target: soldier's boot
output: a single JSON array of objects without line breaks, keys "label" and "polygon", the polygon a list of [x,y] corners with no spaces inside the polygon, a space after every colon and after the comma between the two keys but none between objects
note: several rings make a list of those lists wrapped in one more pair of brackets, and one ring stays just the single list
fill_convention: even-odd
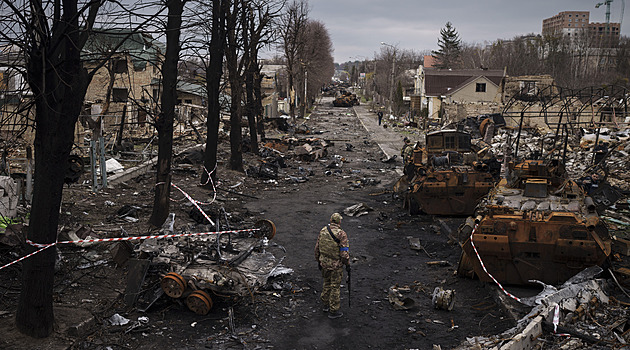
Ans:
[{"label": "soldier's boot", "polygon": [[339,318],[343,316],[343,312],[337,310],[329,313],[328,316],[330,319],[334,319]]}]

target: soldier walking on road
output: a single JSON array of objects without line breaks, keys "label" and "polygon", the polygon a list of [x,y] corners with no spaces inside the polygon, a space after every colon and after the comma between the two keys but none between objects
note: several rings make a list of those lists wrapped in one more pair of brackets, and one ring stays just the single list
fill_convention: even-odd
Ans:
[{"label": "soldier walking on road", "polygon": [[413,151],[414,147],[411,143],[411,139],[410,141],[406,136],[403,141],[404,143],[401,149],[401,156],[403,159],[403,164],[406,165],[406,164],[413,154]]},{"label": "soldier walking on road", "polygon": [[347,234],[340,226],[342,217],[339,213],[333,213],[330,219],[330,223],[321,229],[315,247],[315,256],[322,274],[323,280],[323,287],[321,295],[321,300],[323,303],[323,312],[329,312],[328,317],[332,319],[341,317],[343,314],[340,310],[340,285],[343,275],[343,264],[349,270],[349,244]]},{"label": "soldier walking on road", "polygon": [[383,112],[379,110],[377,114],[378,118],[378,124],[380,127],[382,120],[383,116]]}]

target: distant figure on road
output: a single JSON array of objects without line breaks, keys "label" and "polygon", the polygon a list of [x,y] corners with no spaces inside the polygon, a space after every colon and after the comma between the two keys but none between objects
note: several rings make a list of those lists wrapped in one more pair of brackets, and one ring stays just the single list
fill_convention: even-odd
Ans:
[{"label": "distant figure on road", "polygon": [[320,297],[323,304],[323,312],[329,312],[328,317],[332,319],[341,317],[343,314],[340,310],[340,285],[343,275],[343,265],[349,266],[349,244],[347,234],[340,227],[342,216],[338,213],[333,213],[330,219],[330,223],[321,229],[315,247],[315,256],[322,274],[323,280],[323,289]]},{"label": "distant figure on road", "polygon": [[383,112],[379,110],[377,114],[378,118],[378,124],[380,127],[382,120],[383,116]]}]

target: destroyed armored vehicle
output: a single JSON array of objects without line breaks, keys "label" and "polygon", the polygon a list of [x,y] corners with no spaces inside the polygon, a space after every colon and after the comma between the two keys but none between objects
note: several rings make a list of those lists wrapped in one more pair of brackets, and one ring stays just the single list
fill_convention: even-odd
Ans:
[{"label": "destroyed armored vehicle", "polygon": [[412,156],[405,160],[404,174],[395,186],[395,191],[404,193],[403,208],[408,209],[409,213],[413,215],[423,212],[433,215],[472,215],[479,200],[484,197],[494,185],[495,179],[492,173],[496,160],[480,160],[471,147],[471,135],[465,132],[454,130],[442,130],[426,134],[426,149],[415,148]]},{"label": "destroyed armored vehicle", "polygon": [[213,306],[213,298],[229,299],[235,301],[244,296],[250,296],[267,283],[268,278],[276,273],[285,255],[284,248],[270,242],[276,231],[275,225],[269,219],[256,222],[254,230],[245,230],[223,231],[217,234],[208,234],[176,239],[170,242],[146,240],[139,249],[153,256],[147,261],[155,275],[161,278],[159,282],[160,289],[147,297],[138,299],[139,310],[145,310],[163,294],[175,299],[183,299],[190,310],[201,315],[207,314]]},{"label": "destroyed armored vehicle", "polygon": [[475,219],[469,218],[459,231],[463,250],[458,269],[458,275],[472,277],[476,275],[481,281],[492,281],[490,274],[500,283],[523,285],[535,280],[550,284],[562,283],[587,267],[603,264],[611,253],[611,240],[606,226],[599,218],[593,201],[576,182],[569,179],[563,164],[558,160],[528,160],[519,164],[509,163],[507,175],[478,206]]},{"label": "destroyed armored vehicle", "polygon": [[359,101],[356,95],[348,91],[342,90],[341,90],[339,94],[335,99],[333,102],[333,106],[336,107],[351,107],[357,105],[359,105]]}]

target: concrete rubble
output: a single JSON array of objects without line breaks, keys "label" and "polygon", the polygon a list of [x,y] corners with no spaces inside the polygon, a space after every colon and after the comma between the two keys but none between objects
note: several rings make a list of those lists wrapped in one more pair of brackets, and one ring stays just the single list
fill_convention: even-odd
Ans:
[{"label": "concrete rubble", "polygon": [[602,278],[594,278],[592,274],[603,271],[596,267],[582,275],[568,281],[558,288],[546,285],[540,295],[520,300],[532,306],[529,312],[517,321],[517,325],[501,334],[490,336],[477,336],[469,337],[455,349],[490,349],[495,350],[540,349],[599,349],[624,348],[630,339],[628,335],[630,312],[624,307],[628,305],[608,296],[607,292],[613,287],[610,281]]}]

